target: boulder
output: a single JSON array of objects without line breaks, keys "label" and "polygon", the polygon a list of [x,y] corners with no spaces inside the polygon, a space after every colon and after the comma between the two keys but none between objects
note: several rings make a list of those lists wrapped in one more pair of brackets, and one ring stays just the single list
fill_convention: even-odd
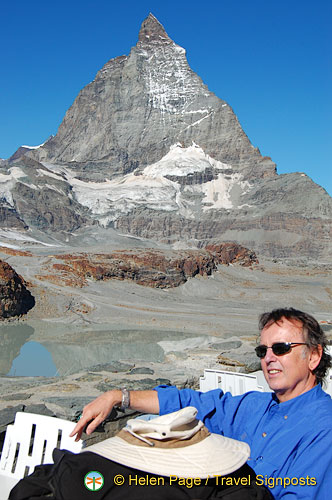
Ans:
[{"label": "boulder", "polygon": [[0,260],[0,318],[2,319],[25,314],[34,306],[35,302],[34,298],[26,287],[26,284],[22,277],[18,275],[15,271],[7,262]]}]

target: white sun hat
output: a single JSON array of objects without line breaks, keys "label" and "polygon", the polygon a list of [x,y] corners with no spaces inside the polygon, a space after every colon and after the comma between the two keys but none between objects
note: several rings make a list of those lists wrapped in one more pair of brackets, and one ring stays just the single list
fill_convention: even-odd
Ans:
[{"label": "white sun hat", "polygon": [[148,421],[137,419],[127,420],[127,426],[114,437],[110,438],[86,448],[82,452],[90,451],[123,465],[150,473],[165,476],[177,475],[179,477],[190,478],[194,477],[201,478],[213,477],[213,475],[227,475],[239,469],[247,460],[250,454],[249,444],[209,432],[202,422],[196,419],[197,409],[193,407],[186,407],[176,412],[164,415]]}]

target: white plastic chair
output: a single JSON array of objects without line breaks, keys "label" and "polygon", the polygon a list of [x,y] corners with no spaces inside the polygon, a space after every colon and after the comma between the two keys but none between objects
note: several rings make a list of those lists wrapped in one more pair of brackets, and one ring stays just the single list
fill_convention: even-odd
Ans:
[{"label": "white plastic chair", "polygon": [[20,412],[16,412],[15,421],[13,425],[8,425],[7,428],[0,461],[0,500],[7,500],[10,491],[19,480],[34,471],[35,466],[45,463],[53,463],[52,453],[55,447],[69,450],[76,453],[80,452],[82,448],[82,441],[75,442],[74,438],[70,438],[69,435],[76,423],[56,418],[42,415]]},{"label": "white plastic chair", "polygon": [[[332,368],[330,368],[327,374],[325,384],[323,387],[323,388],[332,398]],[[329,345],[328,348],[329,353],[332,357],[332,345]]]},{"label": "white plastic chair", "polygon": [[265,388],[261,385],[258,384],[257,377],[255,374],[247,374],[234,372],[230,372],[221,370],[205,369],[203,377],[200,377],[200,392],[206,392],[210,390],[219,388],[225,392],[229,392],[235,396],[251,391],[255,391],[264,392]]}]

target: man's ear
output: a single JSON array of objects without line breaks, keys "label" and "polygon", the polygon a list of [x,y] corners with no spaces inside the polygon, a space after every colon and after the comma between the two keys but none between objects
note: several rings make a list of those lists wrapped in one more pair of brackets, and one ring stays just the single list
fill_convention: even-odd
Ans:
[{"label": "man's ear", "polygon": [[311,352],[309,362],[309,368],[312,372],[318,366],[321,359],[323,353],[323,349],[321,345],[320,344],[316,346],[311,348]]}]

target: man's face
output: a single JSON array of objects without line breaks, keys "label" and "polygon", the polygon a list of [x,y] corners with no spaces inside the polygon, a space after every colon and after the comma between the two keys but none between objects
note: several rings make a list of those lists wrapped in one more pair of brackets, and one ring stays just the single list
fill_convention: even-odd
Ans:
[{"label": "man's face", "polygon": [[[267,349],[266,356],[261,360],[261,364],[264,375],[270,387],[276,394],[280,402],[289,400],[311,389],[316,383],[316,378],[311,371],[319,364],[320,355],[317,351],[305,345],[293,346],[290,352],[280,356],[275,355],[271,349]],[[306,342],[303,333],[303,326],[301,321],[294,319],[290,320],[283,318],[277,323],[268,324],[262,331],[261,336],[260,343],[271,347],[274,343],[281,342]]]}]

